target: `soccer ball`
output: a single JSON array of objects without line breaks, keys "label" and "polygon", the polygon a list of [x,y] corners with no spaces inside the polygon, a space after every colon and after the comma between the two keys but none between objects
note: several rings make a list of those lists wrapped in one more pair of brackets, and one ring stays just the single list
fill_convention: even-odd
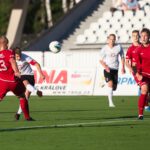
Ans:
[{"label": "soccer ball", "polygon": [[49,43],[49,50],[54,53],[57,53],[61,51],[61,46],[60,42],[56,41],[53,41]]}]

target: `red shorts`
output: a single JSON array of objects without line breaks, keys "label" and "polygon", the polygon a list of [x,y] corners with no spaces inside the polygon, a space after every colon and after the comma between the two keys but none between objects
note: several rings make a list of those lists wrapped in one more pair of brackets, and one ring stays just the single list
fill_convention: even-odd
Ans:
[{"label": "red shorts", "polygon": [[2,100],[5,96],[7,93],[7,92],[12,91],[16,96],[20,96],[21,95],[25,92],[25,87],[21,81],[19,80],[18,80],[14,82],[8,82],[0,80],[0,100]]},{"label": "red shorts", "polygon": [[134,76],[133,72],[132,74],[134,78],[134,79],[139,86],[140,82],[137,78],[135,74]]},{"label": "red shorts", "polygon": [[146,77],[142,77],[144,78],[140,81],[139,82],[140,87],[143,85],[148,84],[146,85],[150,86],[150,78]]}]

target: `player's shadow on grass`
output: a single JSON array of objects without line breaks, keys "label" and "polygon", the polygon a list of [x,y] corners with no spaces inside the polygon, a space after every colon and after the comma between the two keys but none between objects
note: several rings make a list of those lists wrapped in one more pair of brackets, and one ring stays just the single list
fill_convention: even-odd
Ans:
[{"label": "player's shadow on grass", "polygon": [[89,128],[102,127],[126,127],[133,128],[139,124],[133,123],[120,123],[106,124],[108,123],[104,124],[105,123],[101,124],[89,124],[87,123],[86,125],[81,123],[82,124],[71,124],[57,125],[41,126],[36,126],[26,127],[10,128],[6,128],[0,129],[0,132],[14,132],[19,131],[17,132],[22,131],[36,130],[47,129],[57,129],[62,128],[60,129],[65,128],[63,129],[67,128],[65,129],[70,128],[82,128],[89,127],[87,128],[91,127]]},{"label": "player's shadow on grass", "polygon": [[36,113],[42,113],[51,112],[49,113],[54,112],[85,112],[88,111],[86,112],[91,111],[89,112],[94,111],[100,111],[98,108],[97,110],[95,109],[92,110],[91,108],[91,110],[87,109],[71,109],[65,110],[67,109],[63,110],[39,110],[41,111],[37,110],[39,111],[33,110],[31,110],[31,112]]},{"label": "player's shadow on grass", "polygon": [[110,117],[105,117],[102,119],[126,119],[137,118],[137,115],[132,115],[134,116],[128,115],[130,116],[122,116]]}]

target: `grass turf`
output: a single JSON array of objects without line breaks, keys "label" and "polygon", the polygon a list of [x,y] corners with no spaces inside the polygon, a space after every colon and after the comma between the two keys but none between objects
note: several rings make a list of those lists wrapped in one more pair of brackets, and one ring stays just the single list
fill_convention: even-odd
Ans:
[{"label": "grass turf", "polygon": [[[46,97],[41,98],[35,97],[31,97],[30,104],[31,116],[37,120],[33,122],[28,122],[24,121],[23,117],[18,121],[14,121],[14,115],[16,111],[18,106],[18,100],[14,97],[6,97],[4,101],[0,105],[0,143],[1,149],[6,150],[10,149],[13,150],[57,150],[96,150],[100,149],[111,150],[136,150],[147,149],[149,146],[149,139],[150,135],[149,131],[150,121],[150,112],[145,112],[145,117],[143,121],[137,120],[137,97],[114,97],[116,108],[108,108],[107,97],[93,96],[82,96],[76,97],[66,96],[58,96]],[[59,127],[51,126],[52,125],[76,124],[79,123],[88,123],[84,125]],[[98,124],[93,123],[97,122]]]}]

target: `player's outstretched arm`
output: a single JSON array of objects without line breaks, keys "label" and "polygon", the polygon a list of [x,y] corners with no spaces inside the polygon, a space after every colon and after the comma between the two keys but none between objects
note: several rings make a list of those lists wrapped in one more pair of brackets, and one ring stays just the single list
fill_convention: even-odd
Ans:
[{"label": "player's outstretched arm", "polygon": [[16,62],[14,58],[10,58],[10,62],[15,74],[15,76],[20,78],[21,76],[21,75],[17,66]]},{"label": "player's outstretched arm", "polygon": [[41,67],[39,63],[36,63],[35,66],[36,67],[38,72],[39,72],[40,76],[44,81],[45,77],[42,71]]}]

